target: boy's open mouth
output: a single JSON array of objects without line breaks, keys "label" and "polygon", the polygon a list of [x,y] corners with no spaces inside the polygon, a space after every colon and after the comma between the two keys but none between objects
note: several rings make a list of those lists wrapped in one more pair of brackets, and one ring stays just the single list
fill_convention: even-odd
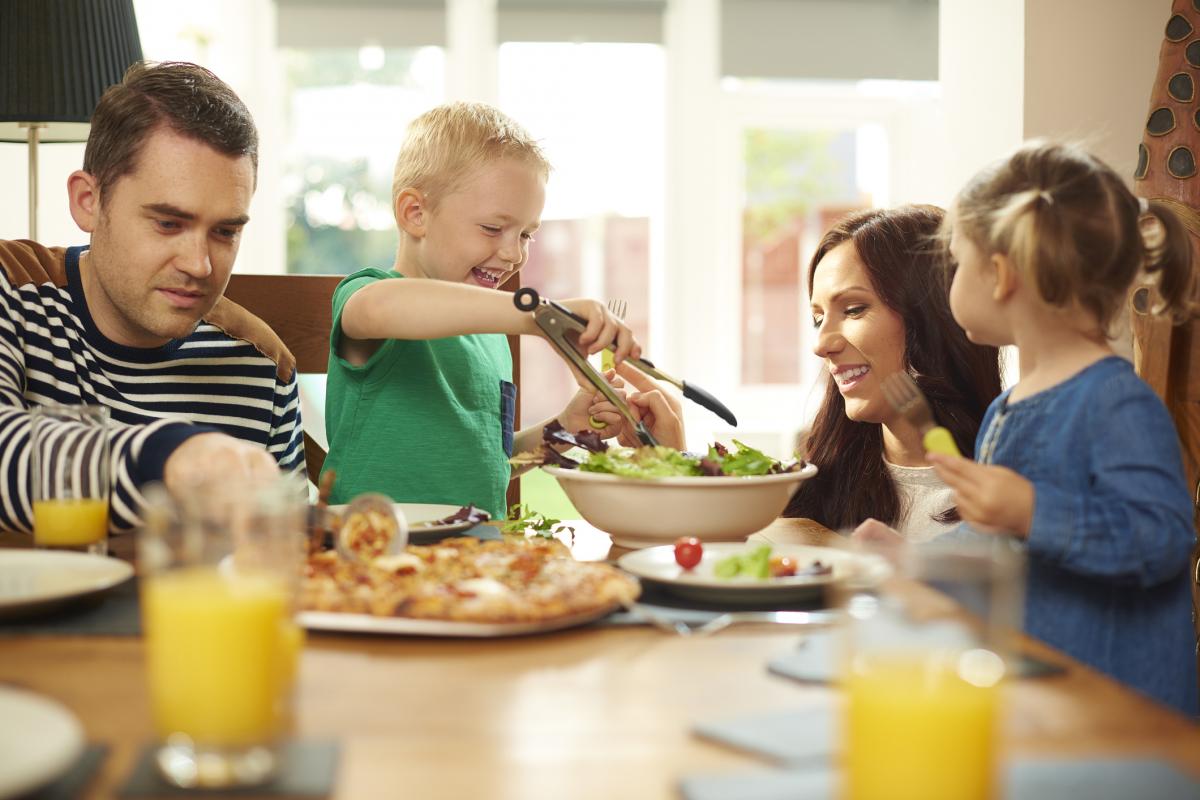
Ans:
[{"label": "boy's open mouth", "polygon": [[500,271],[491,271],[483,269],[479,267],[473,267],[471,273],[479,284],[488,288],[495,288],[499,286],[504,277],[504,272]]}]

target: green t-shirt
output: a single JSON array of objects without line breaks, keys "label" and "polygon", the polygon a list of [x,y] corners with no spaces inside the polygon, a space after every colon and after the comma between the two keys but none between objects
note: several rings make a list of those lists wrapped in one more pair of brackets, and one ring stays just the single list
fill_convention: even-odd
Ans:
[{"label": "green t-shirt", "polygon": [[404,279],[398,273],[366,268],[345,278],[335,290],[326,400],[326,423],[330,449],[322,471],[337,471],[330,502],[343,504],[362,492],[381,492],[400,502],[476,505],[502,519],[505,511],[505,493],[509,482],[516,389],[512,382],[512,358],[504,334],[474,334],[430,340],[386,340],[364,365],[353,366],[336,355],[341,336],[340,318],[347,299],[356,291],[379,280]]}]

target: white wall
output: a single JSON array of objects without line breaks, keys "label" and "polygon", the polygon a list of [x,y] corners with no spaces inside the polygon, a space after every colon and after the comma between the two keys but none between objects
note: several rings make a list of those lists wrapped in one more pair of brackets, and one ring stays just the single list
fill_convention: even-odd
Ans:
[{"label": "white wall", "polygon": [[1080,141],[1130,182],[1149,107],[1149,100],[1167,20],[1171,14],[1171,0],[1029,0],[1025,13],[1025,62],[1026,88],[1024,137],[1047,136]]},{"label": "white wall", "polygon": [[943,168],[943,186],[934,201],[944,205],[949,203],[958,189],[981,167],[1015,148],[1023,140],[1025,91],[1027,84],[1024,60],[1024,19],[1026,6],[1045,0],[941,0],[939,7],[939,72],[945,117],[945,139],[947,143]]},{"label": "white wall", "polygon": [[1131,176],[1148,107],[1150,92],[1172,0],[940,0],[939,68],[946,118],[947,156],[942,200],[948,200],[978,169],[1010,152],[1024,140],[1039,137],[1080,141],[1123,175]]}]

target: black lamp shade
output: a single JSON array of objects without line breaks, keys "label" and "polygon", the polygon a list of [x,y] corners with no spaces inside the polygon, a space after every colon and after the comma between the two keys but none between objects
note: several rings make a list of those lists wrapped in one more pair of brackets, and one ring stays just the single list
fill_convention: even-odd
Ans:
[{"label": "black lamp shade", "polygon": [[[27,132],[15,123],[52,123],[44,132],[42,141],[83,141],[87,137],[87,123],[103,91],[121,80],[129,65],[143,58],[132,0],[1,0],[0,5],[0,141],[25,141]],[[57,125],[53,123],[76,123],[72,125]]]}]

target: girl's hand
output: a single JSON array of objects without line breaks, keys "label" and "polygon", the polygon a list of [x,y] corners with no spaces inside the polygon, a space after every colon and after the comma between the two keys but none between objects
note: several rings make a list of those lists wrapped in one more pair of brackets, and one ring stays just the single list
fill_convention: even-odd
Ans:
[{"label": "girl's hand", "polygon": [[936,474],[955,491],[957,508],[962,519],[980,530],[991,533],[1005,533],[1027,539],[1032,524],[1035,498],[1034,485],[1014,471],[1002,466],[979,464],[966,458],[928,453],[927,458],[933,464]]},{"label": "girl's hand", "polygon": [[[604,438],[611,438],[618,435],[625,426],[624,418],[612,403],[589,383],[585,386],[581,386],[568,404],[556,419],[569,432],[594,431]],[[627,399],[623,381],[610,370],[605,376],[617,395]]]},{"label": "girl's hand", "polygon": [[619,364],[629,357],[637,358],[641,356],[641,345],[634,339],[631,329],[602,303],[598,301],[584,298],[563,300],[559,303],[579,316],[588,320],[586,329],[579,335],[576,343],[580,351],[586,355],[593,354],[612,346],[615,364]]},{"label": "girl's hand", "polygon": [[[616,372],[637,391],[627,395],[626,399],[632,412],[660,444],[682,450],[685,446],[685,434],[683,421],[682,406],[678,398],[639,370],[625,364],[617,363]],[[617,441],[624,446],[637,447],[642,445],[635,432],[621,417],[623,424]]]}]

